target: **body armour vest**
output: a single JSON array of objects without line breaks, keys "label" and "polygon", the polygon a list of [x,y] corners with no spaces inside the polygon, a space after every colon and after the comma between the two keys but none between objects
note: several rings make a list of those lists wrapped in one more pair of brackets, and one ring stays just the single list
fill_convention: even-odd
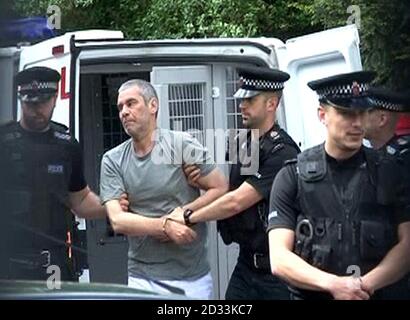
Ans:
[{"label": "body armour vest", "polygon": [[[225,244],[228,245],[233,242],[237,243],[243,248],[255,252],[268,253],[268,241],[266,233],[267,222],[267,218],[269,207],[269,203],[263,199],[244,211],[230,218],[218,221],[218,229]],[[277,152],[287,146],[294,148],[298,152],[300,152],[299,148],[289,135],[282,129],[275,125],[272,129],[265,134],[260,140],[259,146],[259,168],[270,157],[275,157]],[[232,165],[230,172],[230,190],[234,190],[240,186],[246,180],[247,176],[241,174],[241,170],[243,161],[240,160],[240,151],[236,152],[237,158],[237,162]],[[250,131],[246,141],[242,142],[236,141],[238,148],[243,148],[244,145],[250,145]]]},{"label": "body armour vest", "polygon": [[353,176],[344,187],[342,192],[336,188],[323,145],[320,145],[305,151],[298,156],[297,164],[298,182],[298,199],[302,214],[297,218],[295,253],[302,257],[305,261],[318,268],[339,275],[363,275],[378,264],[397,241],[397,224],[394,217],[395,203],[398,199],[396,193],[400,185],[399,177],[395,177],[395,163],[376,151],[364,148],[364,160],[355,170]]},{"label": "body armour vest", "polygon": [[72,169],[69,147],[72,139],[62,128],[55,124],[45,133],[28,133],[23,130],[18,123],[12,123],[0,129],[0,143],[2,150],[2,166],[0,175],[2,180],[2,195],[7,201],[3,202],[2,215],[6,214],[9,226],[8,241],[12,246],[9,262],[9,270],[11,278],[15,277],[41,279],[46,276],[45,270],[40,269],[36,264],[41,253],[47,252],[46,263],[59,265],[62,270],[62,280],[72,280],[71,277],[64,279],[65,269],[67,265],[67,233],[73,226],[73,216],[68,208],[69,183]]}]

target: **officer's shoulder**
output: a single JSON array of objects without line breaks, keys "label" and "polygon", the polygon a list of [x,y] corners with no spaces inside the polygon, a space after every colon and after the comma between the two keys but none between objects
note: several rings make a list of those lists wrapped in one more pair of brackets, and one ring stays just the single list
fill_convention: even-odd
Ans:
[{"label": "officer's shoulder", "polygon": [[286,138],[280,129],[275,129],[266,134],[265,143],[263,143],[262,148],[266,151],[271,153],[275,153],[280,150],[281,150],[286,147],[285,138]]},{"label": "officer's shoulder", "polygon": [[370,163],[374,166],[382,168],[386,168],[389,170],[393,171],[397,172],[394,168],[398,166],[399,164],[399,158],[396,153],[391,153],[386,150],[388,149],[373,149],[365,147],[363,149],[365,153],[366,157],[368,163]]},{"label": "officer's shoulder", "polygon": [[6,121],[0,121],[0,130],[5,130],[13,128],[17,125],[17,122],[13,120],[10,120]]},{"label": "officer's shoulder", "polygon": [[69,132],[69,128],[63,124],[62,124],[54,121],[50,121],[50,126],[56,131],[63,133],[67,133]]},{"label": "officer's shoulder", "polygon": [[294,159],[289,159],[284,161],[284,166],[289,166],[296,165],[298,161],[298,159],[296,158],[292,158]]},{"label": "officer's shoulder", "polygon": [[281,181],[296,181],[298,174],[298,167],[297,162],[298,164],[298,159],[296,158],[292,158],[283,161],[283,165],[279,172],[278,171],[278,176],[281,176]]},{"label": "officer's shoulder", "polygon": [[405,135],[407,136],[398,136],[391,147],[394,148],[395,153],[400,156],[404,154],[408,154],[410,151],[410,135]]},{"label": "officer's shoulder", "polygon": [[280,143],[285,141],[287,137],[287,135],[285,131],[279,127],[275,128],[267,133],[267,139],[273,143]]},{"label": "officer's shoulder", "polygon": [[67,141],[71,142],[73,140],[68,128],[68,127],[63,124],[52,121],[50,123],[50,127],[53,129],[54,133],[54,138],[55,138],[60,141]]},{"label": "officer's shoulder", "polygon": [[288,150],[293,150],[297,153],[301,152],[300,151],[300,150],[296,143],[289,135],[286,131],[279,127],[270,132],[268,135],[268,140],[275,146],[272,151],[273,152],[278,151],[283,149]]},{"label": "officer's shoulder", "polygon": [[18,130],[18,122],[14,121],[15,120],[11,120],[9,121],[4,121],[0,123],[0,134],[3,135],[5,134],[14,132]]}]

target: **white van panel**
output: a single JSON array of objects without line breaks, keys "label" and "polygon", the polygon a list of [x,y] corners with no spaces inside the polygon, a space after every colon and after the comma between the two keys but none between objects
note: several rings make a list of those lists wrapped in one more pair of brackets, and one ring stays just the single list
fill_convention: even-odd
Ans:
[{"label": "white van panel", "polygon": [[307,82],[340,73],[346,73],[362,69],[360,56],[358,31],[354,25],[333,29],[309,35],[288,40],[285,47],[278,48],[279,65],[281,69],[288,72],[291,76],[290,80],[285,84],[284,99],[286,122],[286,128],[288,132],[300,146],[302,150],[323,142],[325,138],[325,129],[320,123],[317,116],[318,99],[316,93],[307,86]]}]

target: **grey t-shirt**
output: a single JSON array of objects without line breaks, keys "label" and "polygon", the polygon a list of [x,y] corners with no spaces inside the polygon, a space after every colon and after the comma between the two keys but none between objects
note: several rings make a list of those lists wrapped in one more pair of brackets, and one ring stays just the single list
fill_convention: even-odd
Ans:
[{"label": "grey t-shirt", "polygon": [[[153,150],[147,155],[139,158],[134,151],[132,139],[128,140],[104,154],[101,167],[100,195],[103,203],[115,199],[119,199],[121,194],[127,192],[129,200],[129,211],[149,217],[161,217],[177,206],[181,206],[192,201],[199,196],[199,190],[190,186],[187,181],[182,169],[182,163],[194,163],[199,166],[203,175],[208,174],[216,167],[207,150],[195,139],[187,133],[157,128],[155,136],[155,144]],[[150,236],[133,237],[129,236],[128,267],[129,275],[139,277],[148,277],[160,280],[193,280],[205,275],[210,269],[207,257],[206,243],[207,237],[207,230],[206,223],[200,223],[193,226],[198,236],[196,240],[190,244],[178,245],[171,241],[163,243]]]}]

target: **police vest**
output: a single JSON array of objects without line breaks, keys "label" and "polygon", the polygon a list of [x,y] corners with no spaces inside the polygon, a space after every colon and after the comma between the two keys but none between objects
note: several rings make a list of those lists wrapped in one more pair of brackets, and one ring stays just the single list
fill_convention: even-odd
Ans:
[{"label": "police vest", "polygon": [[[268,253],[268,242],[266,232],[268,208],[268,203],[263,199],[256,204],[240,213],[226,219],[218,221],[217,226],[224,243],[228,245],[233,242],[238,243],[241,247],[253,252]],[[277,126],[275,126],[260,139],[259,148],[259,166],[263,166],[264,162],[270,157],[275,157],[277,152],[287,146],[294,148],[298,152],[300,152],[299,148],[288,134]],[[231,167],[230,179],[231,189],[234,184],[233,190],[247,179],[240,175],[241,164],[240,163]],[[247,139],[250,140],[250,134]],[[239,145],[240,149],[243,146]]]},{"label": "police vest", "polygon": [[299,155],[297,161],[298,183],[298,196],[301,212],[297,219],[295,253],[312,265],[325,271],[340,275],[355,274],[364,274],[377,265],[397,241],[397,230],[394,220],[393,214],[397,197],[396,191],[400,185],[399,177],[395,177],[395,162],[383,156],[379,152],[364,148],[365,161],[356,170],[345,191],[341,194],[336,188],[326,160],[324,145],[320,145],[305,151]]},{"label": "police vest", "polygon": [[[48,256],[44,255],[45,260],[49,259],[51,264],[57,264],[62,268],[69,267],[67,263],[67,232],[72,232],[73,224],[73,218],[68,205],[69,184],[72,168],[69,147],[71,143],[71,138],[59,124],[51,123],[51,129],[46,133],[25,133],[17,123],[11,123],[0,129],[0,142],[3,157],[1,170],[2,186],[7,186],[2,196],[8,199],[2,210],[8,215],[11,231],[9,240],[13,247],[10,260],[11,269],[17,269],[27,263],[27,269],[39,270],[40,274],[36,275],[34,270],[32,276],[41,278],[45,272],[41,268],[37,268],[36,262],[42,261],[42,252],[48,252]],[[16,275],[24,278],[24,270],[22,275]],[[29,259],[32,254],[33,260]]]}]

